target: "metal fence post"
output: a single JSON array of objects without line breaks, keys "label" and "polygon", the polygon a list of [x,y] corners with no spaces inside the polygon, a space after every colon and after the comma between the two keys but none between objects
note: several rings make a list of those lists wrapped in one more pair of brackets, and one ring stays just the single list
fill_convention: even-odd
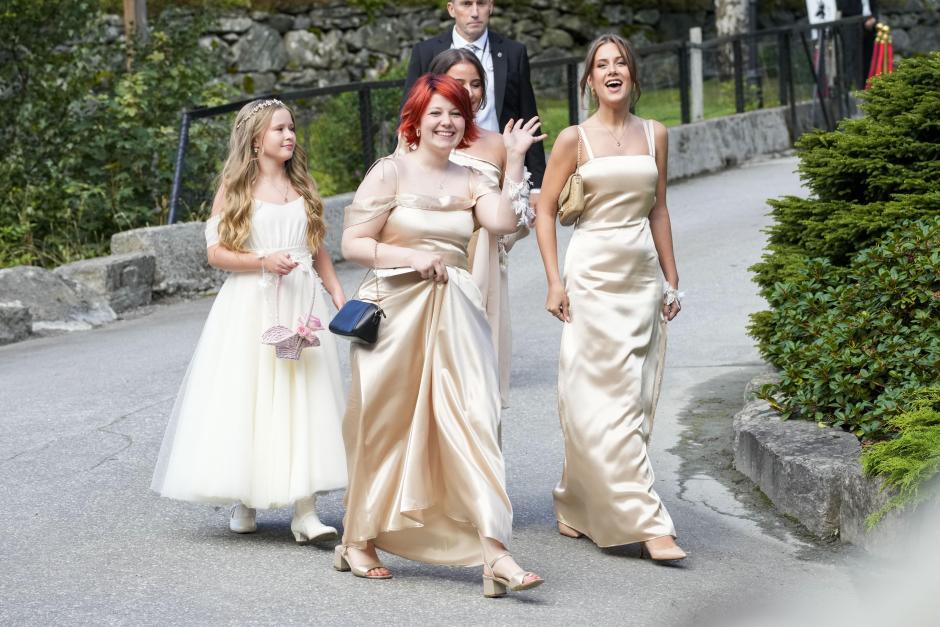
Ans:
[{"label": "metal fence post", "polygon": [[364,87],[359,90],[359,107],[361,136],[363,144],[363,153],[364,167],[363,174],[369,169],[375,160],[374,153],[374,142],[372,126],[371,89],[368,87]]},{"label": "metal fence post", "polygon": [[569,63],[566,65],[567,87],[568,109],[569,117],[568,115],[569,125],[576,125],[580,122],[579,117],[578,78],[577,63]]},{"label": "metal fence post", "polygon": [[680,102],[681,120],[683,124],[688,124],[691,120],[690,85],[689,45],[687,41],[683,41],[679,45],[676,51],[678,58]]},{"label": "metal fence post", "polygon": [[790,59],[787,33],[782,31],[777,34],[778,90],[779,105],[783,106],[788,103],[788,96],[787,91],[788,85],[787,76],[789,72]]},{"label": "metal fence post", "polygon": [[702,40],[702,31],[700,27],[694,27],[689,29],[689,39],[690,43],[689,52],[690,60],[691,121],[701,121],[704,117],[703,84],[703,54],[701,46]]},{"label": "metal fence post", "polygon": [[735,38],[732,44],[733,50],[733,68],[735,95],[736,113],[742,113],[745,111],[745,102],[743,72],[743,47],[740,38]]},{"label": "metal fence post", "polygon": [[184,110],[181,115],[181,119],[179,140],[176,157],[176,161],[167,220],[167,224],[173,224],[175,220],[179,199],[186,150],[188,143],[188,138],[190,122],[190,116],[188,111]]}]

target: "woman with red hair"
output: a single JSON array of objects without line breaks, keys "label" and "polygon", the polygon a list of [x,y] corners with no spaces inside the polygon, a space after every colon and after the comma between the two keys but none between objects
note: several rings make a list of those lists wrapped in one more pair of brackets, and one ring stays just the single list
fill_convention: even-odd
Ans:
[{"label": "woman with red hair", "polygon": [[[392,575],[378,559],[376,548],[410,559],[431,563],[473,566],[483,564],[484,595],[495,596],[540,585],[542,578],[519,567],[506,550],[512,528],[512,509],[505,488],[504,464],[497,440],[500,403],[496,358],[480,295],[468,271],[467,247],[476,223],[497,234],[516,231],[512,184],[503,190],[475,171],[448,160],[453,149],[467,146],[478,134],[469,95],[457,81],[447,76],[424,75],[413,85],[402,111],[400,133],[411,149],[407,154],[381,159],[366,176],[346,212],[342,248],[345,258],[374,269],[373,276],[360,287],[358,298],[375,300],[385,313],[375,344],[351,346],[352,380],[343,428],[349,471],[343,543],[337,547],[334,566],[365,578],[386,579]],[[522,181],[524,156],[532,143],[543,140],[536,117],[524,123],[508,123],[502,135],[507,152],[506,180]]]}]

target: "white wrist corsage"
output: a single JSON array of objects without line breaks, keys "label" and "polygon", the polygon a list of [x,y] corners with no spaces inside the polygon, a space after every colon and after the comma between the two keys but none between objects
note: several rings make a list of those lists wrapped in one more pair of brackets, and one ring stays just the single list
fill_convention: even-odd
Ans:
[{"label": "white wrist corsage", "polygon": [[522,180],[517,183],[507,178],[505,184],[509,190],[514,212],[517,216],[517,226],[531,228],[534,223],[535,215],[529,201],[530,195],[530,184],[531,174],[526,167],[524,168]]},{"label": "white wrist corsage", "polygon": [[684,293],[680,292],[675,288],[668,283],[665,283],[663,295],[663,301],[665,305],[670,305],[675,302],[679,302],[680,298],[684,296]]}]

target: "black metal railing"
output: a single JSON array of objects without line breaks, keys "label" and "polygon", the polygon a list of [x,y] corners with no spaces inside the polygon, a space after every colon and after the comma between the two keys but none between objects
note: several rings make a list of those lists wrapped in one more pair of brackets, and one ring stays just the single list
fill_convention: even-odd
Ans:
[{"label": "black metal railing", "polygon": [[[861,59],[864,17],[852,17],[822,24],[798,24],[717,38],[697,43],[677,40],[638,48],[635,52],[643,66],[646,59],[661,58],[668,68],[673,57],[676,71],[672,87],[678,91],[679,120],[684,124],[692,122],[692,80],[689,55],[694,49],[706,54],[730,56],[735,113],[747,111],[749,94],[754,98],[753,109],[765,106],[765,77],[775,72],[779,106],[787,106],[791,130],[796,127],[796,104],[802,100],[797,88],[798,75],[811,77],[812,93],[808,96],[815,102],[820,125],[832,131],[839,119],[852,113],[849,91],[861,86],[860,71],[853,77],[848,77],[853,64],[847,63],[847,53]],[[174,177],[169,205],[168,223],[173,223],[177,217],[185,168],[185,159],[191,125],[194,121],[235,112],[247,103],[259,98],[276,97],[286,102],[331,96],[353,92],[357,94],[363,168],[367,169],[376,160],[372,96],[377,90],[403,88],[404,79],[353,83],[265,94],[219,106],[196,108],[182,111]],[[580,58],[572,56],[531,62],[532,75],[541,70],[564,70],[564,88],[555,85],[553,90],[563,92],[567,103],[569,125],[578,123],[581,110],[578,85]],[[772,42],[775,58],[765,67],[760,65],[760,46]],[[712,64],[711,72],[721,84],[721,65],[728,65],[726,60]],[[801,55],[794,56],[794,42],[799,38]],[[828,68],[825,61],[830,57],[836,68]]]}]

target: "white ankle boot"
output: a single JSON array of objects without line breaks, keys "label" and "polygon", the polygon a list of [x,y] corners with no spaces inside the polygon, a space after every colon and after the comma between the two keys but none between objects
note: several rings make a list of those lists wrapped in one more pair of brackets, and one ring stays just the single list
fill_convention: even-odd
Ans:
[{"label": "white ankle boot", "polygon": [[315,508],[316,496],[296,500],[294,507],[294,513],[291,525],[291,530],[297,542],[301,544],[306,544],[311,542],[333,540],[337,538],[338,534],[336,529],[321,522],[316,513]]},{"label": "white ankle boot", "polygon": [[246,507],[241,503],[237,503],[232,510],[229,525],[231,531],[237,533],[252,533],[257,530],[256,517],[256,509]]}]

